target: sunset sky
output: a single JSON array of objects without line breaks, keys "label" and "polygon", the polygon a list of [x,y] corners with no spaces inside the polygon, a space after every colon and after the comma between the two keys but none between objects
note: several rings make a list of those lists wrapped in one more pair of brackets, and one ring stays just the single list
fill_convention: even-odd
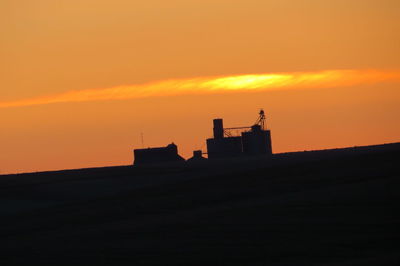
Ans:
[{"label": "sunset sky", "polygon": [[400,142],[400,0],[337,0],[333,1],[313,0],[128,0],[0,0],[0,174],[129,164],[133,162],[133,148],[142,148],[141,136],[142,132],[145,146],[164,146],[173,141],[183,156],[189,158],[194,149],[205,149],[205,138],[212,136],[212,118],[224,118],[225,126],[248,126],[255,122],[260,107],[266,111],[268,128],[272,130],[273,152],[281,152]]}]

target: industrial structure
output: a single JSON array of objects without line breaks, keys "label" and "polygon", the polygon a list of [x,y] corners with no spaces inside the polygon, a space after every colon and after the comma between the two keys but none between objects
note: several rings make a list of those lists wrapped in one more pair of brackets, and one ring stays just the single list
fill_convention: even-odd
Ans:
[{"label": "industrial structure", "polygon": [[173,162],[186,161],[178,153],[177,145],[171,143],[165,147],[161,147],[141,149],[134,149],[134,165],[139,165],[148,164]]},{"label": "industrial structure", "polygon": [[[242,127],[224,128],[222,119],[213,119],[213,138],[206,139],[207,148],[207,152],[197,150],[193,152],[193,157],[188,160],[188,162],[197,162],[221,158],[225,158],[245,156],[263,156],[267,157],[272,155],[271,135],[270,130],[266,130],[266,117],[264,111],[260,110],[258,118],[254,125]],[[165,147],[161,147],[141,149],[134,149],[134,165],[165,163],[186,161],[178,154],[178,148],[173,142]],[[209,158],[204,158],[202,154],[207,154]],[[238,130],[241,134],[235,134]]]},{"label": "industrial structure", "polygon": [[205,161],[208,159],[204,157],[203,156],[203,152],[200,150],[197,150],[193,151],[193,156],[186,161],[189,162],[196,162]]},{"label": "industrial structure", "polygon": [[[230,157],[265,155],[265,156],[272,155],[271,132],[265,128],[266,115],[262,109],[259,113],[259,117],[254,125],[249,127],[245,127],[223,128],[223,119],[213,119],[213,138],[207,139],[207,153],[209,159],[224,158]],[[235,130],[243,130],[239,136],[235,136],[231,133]]]}]

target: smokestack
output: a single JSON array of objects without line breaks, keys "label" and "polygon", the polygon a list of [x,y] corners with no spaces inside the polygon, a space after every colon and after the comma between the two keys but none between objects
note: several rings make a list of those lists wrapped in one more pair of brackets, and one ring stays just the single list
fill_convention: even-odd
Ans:
[{"label": "smokestack", "polygon": [[216,139],[220,139],[224,137],[223,120],[224,119],[214,119],[213,122],[214,127],[213,128],[214,138]]}]

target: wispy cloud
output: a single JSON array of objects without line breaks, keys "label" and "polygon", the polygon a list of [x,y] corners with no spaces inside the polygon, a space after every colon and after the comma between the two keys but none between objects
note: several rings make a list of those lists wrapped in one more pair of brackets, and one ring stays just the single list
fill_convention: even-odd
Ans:
[{"label": "wispy cloud", "polygon": [[142,84],[118,86],[109,88],[80,90],[19,100],[0,102],[0,108],[15,107],[47,104],[56,103],[81,102],[107,100],[117,100],[132,99],[156,96],[166,96],[190,94],[207,94],[234,91],[242,92],[251,91],[264,91],[282,89],[328,88],[385,82],[400,82],[400,70],[394,70],[390,71],[382,70],[324,70],[326,71],[308,72],[276,73],[260,74],[240,75],[216,77],[203,77],[187,79],[173,79]]}]

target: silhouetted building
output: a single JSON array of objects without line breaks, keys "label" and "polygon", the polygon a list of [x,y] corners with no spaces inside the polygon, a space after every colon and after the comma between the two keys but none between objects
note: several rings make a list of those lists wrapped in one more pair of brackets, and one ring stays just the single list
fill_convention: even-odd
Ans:
[{"label": "silhouetted building", "polygon": [[[224,128],[223,123],[223,119],[219,118],[213,120],[213,138],[206,139],[208,159],[224,158],[248,156],[271,156],[272,152],[271,135],[270,130],[265,130],[265,122],[266,118],[263,110],[260,110],[258,119],[255,124],[251,126],[228,128]],[[185,161],[178,153],[177,147],[173,142],[165,147],[150,148],[144,149],[134,149],[134,165],[151,164]],[[188,161],[191,162],[208,160],[203,157],[203,152],[200,150],[196,150]],[[240,135],[232,133],[240,130]]]},{"label": "silhouetted building", "polygon": [[173,142],[165,147],[161,147],[141,149],[135,149],[134,152],[134,165],[151,164],[156,163],[175,162],[184,161],[184,157],[183,159],[178,153],[178,150],[176,145]]},{"label": "silhouetted building", "polygon": [[243,153],[250,155],[255,155],[272,154],[271,135],[269,130],[262,130],[260,125],[253,125],[250,131],[242,132],[242,141]]},{"label": "silhouetted building", "polygon": [[[270,130],[265,130],[265,115],[263,110],[261,110],[256,124],[250,127],[223,128],[223,119],[214,119],[213,122],[214,127],[213,128],[214,137],[207,140],[207,153],[209,159],[232,157],[251,155],[272,155],[271,135]],[[244,130],[240,136],[234,136],[229,132],[233,130]]]},{"label": "silhouetted building", "polygon": [[186,161],[190,162],[201,161],[205,161],[208,159],[202,156],[202,151],[200,150],[196,150],[194,151],[193,152],[193,157],[190,158]]},{"label": "silhouetted building", "polygon": [[212,159],[215,158],[227,157],[240,156],[242,153],[242,142],[241,137],[224,137],[223,119],[214,119],[213,122],[214,127],[213,128],[214,138],[206,139],[207,145],[207,150],[208,158]]},{"label": "silhouetted building", "polygon": [[218,118],[220,119],[214,119],[213,122],[213,127],[214,139],[222,139],[224,136],[223,119]]}]

